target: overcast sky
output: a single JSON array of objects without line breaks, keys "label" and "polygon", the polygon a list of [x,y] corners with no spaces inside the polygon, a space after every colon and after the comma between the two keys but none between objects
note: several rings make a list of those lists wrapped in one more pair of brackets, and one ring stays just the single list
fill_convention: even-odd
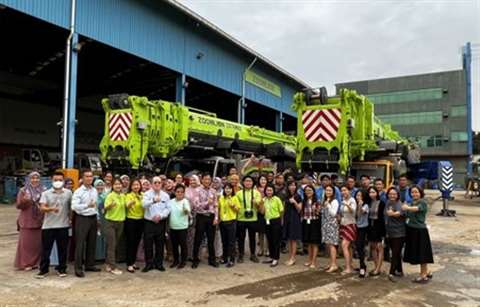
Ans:
[{"label": "overcast sky", "polygon": [[[375,0],[366,1],[286,0],[181,0],[179,1],[286,70],[315,87],[326,85],[330,93],[334,93],[334,83],[457,69],[461,69],[461,47],[468,41],[479,43],[477,57],[480,57],[480,0],[395,1]],[[480,116],[474,116],[474,130],[480,131]],[[473,114],[480,114],[480,102],[475,103]],[[474,82],[480,87],[480,78]],[[480,66],[480,59],[475,64]]]}]

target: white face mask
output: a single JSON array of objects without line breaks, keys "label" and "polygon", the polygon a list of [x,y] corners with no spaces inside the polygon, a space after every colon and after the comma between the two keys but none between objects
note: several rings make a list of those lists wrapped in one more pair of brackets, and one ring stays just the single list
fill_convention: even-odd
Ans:
[{"label": "white face mask", "polygon": [[52,184],[53,188],[55,189],[59,189],[63,188],[64,184],[64,182],[62,181],[54,181]]}]

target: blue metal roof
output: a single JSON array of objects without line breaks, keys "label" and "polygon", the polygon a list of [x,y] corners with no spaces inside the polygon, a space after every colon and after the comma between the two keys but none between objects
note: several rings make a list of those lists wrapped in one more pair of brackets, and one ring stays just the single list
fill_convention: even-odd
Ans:
[{"label": "blue metal roof", "polygon": [[[80,34],[176,71],[187,75],[240,96],[244,71],[256,56],[259,64],[253,67],[253,71],[281,87],[282,95],[279,97],[247,82],[245,92],[246,98],[261,104],[295,116],[290,107],[294,91],[309,86],[286,72],[262,56],[245,46],[190,10],[174,1],[102,0],[79,0],[77,4],[76,31]],[[44,0],[40,1],[0,0],[0,4],[4,5],[62,27],[68,28],[70,9],[70,0]]]}]

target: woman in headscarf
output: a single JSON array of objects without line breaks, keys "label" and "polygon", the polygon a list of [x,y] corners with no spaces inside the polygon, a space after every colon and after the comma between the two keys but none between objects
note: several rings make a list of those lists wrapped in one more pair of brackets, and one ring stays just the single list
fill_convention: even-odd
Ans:
[{"label": "woman in headscarf", "polygon": [[104,232],[105,216],[104,204],[106,196],[110,193],[106,191],[106,187],[105,182],[101,179],[97,179],[94,183],[94,187],[96,188],[98,196],[97,200],[98,212],[97,217],[99,228],[98,226],[96,245],[96,255],[95,260],[104,260],[106,251],[106,244]]},{"label": "woman in headscarf", "polygon": [[21,188],[17,196],[16,205],[17,209],[21,210],[17,222],[17,227],[19,231],[19,237],[14,265],[16,269],[28,271],[38,267],[41,257],[42,250],[41,239],[41,229],[43,221],[43,214],[40,210],[39,206],[39,202],[42,192],[46,190],[41,183],[39,172],[31,172],[28,176],[25,186]]},{"label": "woman in headscarf", "polygon": [[[221,237],[220,228],[218,224],[216,227],[214,243],[215,249],[215,255],[217,259],[221,259],[223,255],[223,250]],[[216,195],[218,201],[223,194],[223,188],[222,179],[219,177],[214,177],[211,187],[216,191]]]},{"label": "woman in headscarf", "polygon": [[[191,175],[189,179],[189,186],[186,188],[185,195],[190,204],[191,208],[195,207],[199,200],[200,178],[196,175]],[[187,242],[188,258],[193,260],[193,248],[195,233],[195,216],[190,216],[189,221],[189,227],[187,233]]]}]

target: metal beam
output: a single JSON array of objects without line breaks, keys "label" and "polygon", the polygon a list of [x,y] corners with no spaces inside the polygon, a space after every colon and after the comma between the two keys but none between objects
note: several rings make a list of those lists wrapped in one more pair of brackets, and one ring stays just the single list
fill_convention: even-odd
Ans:
[{"label": "metal beam", "polygon": [[472,176],[472,157],[473,153],[472,126],[472,100],[471,78],[472,74],[471,70],[472,56],[471,43],[467,42],[466,46],[464,46],[463,54],[464,68],[466,80],[466,87],[467,109],[467,152],[468,156],[467,161],[467,176]]},{"label": "metal beam", "polygon": [[[72,52],[74,43],[73,42],[75,35],[78,43],[78,36],[75,32],[76,2],[76,0],[71,0],[70,25],[70,31],[66,43],[65,73],[64,94],[64,103],[63,118],[62,122],[63,126],[62,141],[62,168],[73,168],[73,150],[71,153],[71,158],[68,156],[72,147],[74,151],[74,139],[69,138],[73,135],[70,133],[71,121],[70,117],[72,113],[70,109],[70,100],[72,96],[70,92],[71,80],[72,73],[71,72],[72,65],[71,64],[74,53]],[[73,128],[75,125],[75,117],[73,117]],[[75,77],[77,66],[75,62]],[[76,97],[76,88],[73,97]],[[75,114],[75,107],[72,114]],[[74,134],[74,127],[73,132]]]},{"label": "metal beam", "polygon": [[284,121],[283,113],[281,112],[276,112],[275,125],[277,133],[278,132],[283,132],[283,119]]},{"label": "metal beam", "polygon": [[[78,52],[73,49],[72,48],[71,57],[70,80],[69,85],[70,89],[69,94],[69,111],[67,124],[68,128],[67,145],[67,159],[66,168],[74,168],[75,140],[76,116],[77,92],[77,80],[78,58]],[[78,42],[78,34],[74,33],[72,37],[72,46],[75,46]]]},{"label": "metal beam", "polygon": [[176,78],[176,101],[182,103],[180,104],[185,105],[186,91],[186,76],[183,72],[182,74],[178,74]]}]

